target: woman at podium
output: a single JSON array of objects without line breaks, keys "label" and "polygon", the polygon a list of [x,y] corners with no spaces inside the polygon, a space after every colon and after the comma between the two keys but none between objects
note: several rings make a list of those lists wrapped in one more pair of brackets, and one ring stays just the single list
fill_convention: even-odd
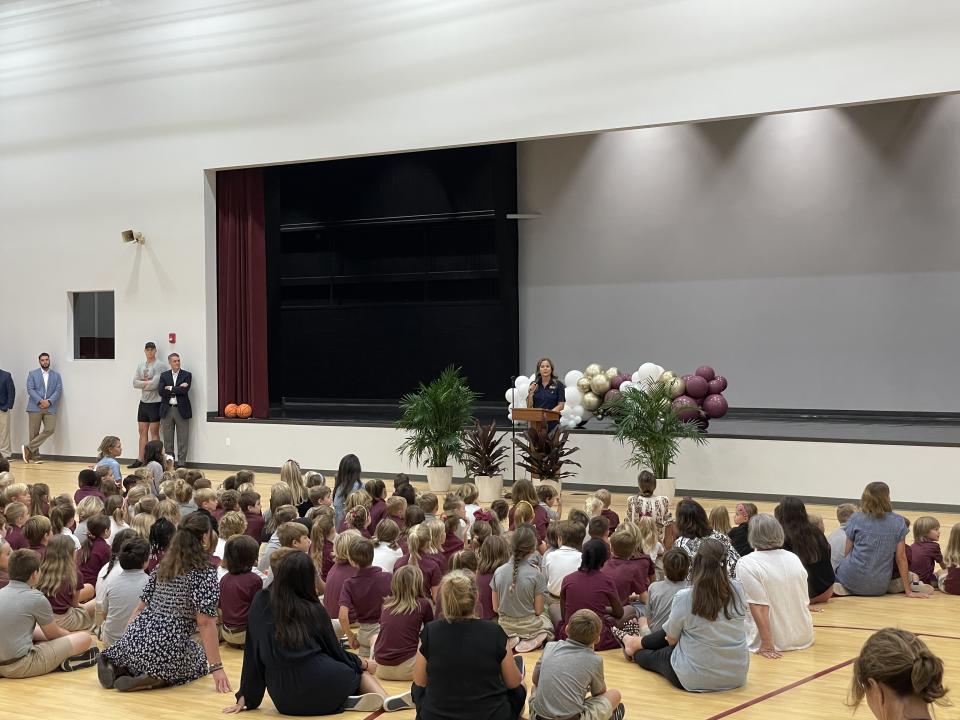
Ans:
[{"label": "woman at podium", "polygon": [[[565,388],[562,382],[556,377],[552,360],[543,357],[538,363],[538,368],[530,385],[527,398],[527,408],[540,408],[559,412],[563,410],[565,403]],[[553,430],[559,423],[555,421],[548,422],[548,430]]]}]

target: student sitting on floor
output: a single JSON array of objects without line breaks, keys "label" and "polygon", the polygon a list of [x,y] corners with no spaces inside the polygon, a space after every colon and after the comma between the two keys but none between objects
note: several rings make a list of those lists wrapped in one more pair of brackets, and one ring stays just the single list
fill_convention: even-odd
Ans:
[{"label": "student sitting on floor", "polygon": [[506,539],[499,535],[491,535],[485,540],[478,553],[478,565],[476,575],[476,582],[478,602],[477,610],[479,619],[490,620],[496,620],[497,613],[493,606],[492,595],[492,581],[495,570],[509,561],[511,550],[510,546]]},{"label": "student sitting on floor", "polygon": [[104,596],[109,585],[122,571],[119,562],[119,554],[122,547],[125,542],[137,536],[137,534],[131,527],[118,532],[115,536],[111,536],[111,553],[109,561],[102,567],[97,576],[95,595],[96,618],[102,618],[102,605]]},{"label": "student sitting on floor", "polygon": [[386,572],[393,572],[396,561],[404,554],[397,543],[400,533],[399,527],[393,520],[386,516],[377,524],[374,541],[374,554],[373,565],[379,567]]},{"label": "student sitting on floor", "polygon": [[[90,585],[85,586],[77,570],[75,559],[76,550],[71,538],[60,535],[50,541],[47,551],[41,562],[39,576],[36,587],[46,598],[50,604],[54,614],[54,621],[64,629],[70,631],[88,630],[93,627],[95,602],[92,598],[93,589]],[[80,597],[83,590],[87,600],[81,604]]]},{"label": "student sitting on floor", "polygon": [[466,533],[468,526],[465,503],[461,497],[455,493],[448,493],[444,500],[443,507],[443,520],[445,521],[454,515],[460,521],[455,530],[456,537],[462,540],[466,537]]},{"label": "student sitting on floor", "polygon": [[12,553],[13,552],[9,544],[0,536],[0,590],[8,585],[10,580],[8,571],[9,569],[9,560]]},{"label": "student sitting on floor", "polygon": [[921,583],[925,583],[935,588],[939,585],[936,573],[936,565],[939,564],[942,569],[946,569],[939,543],[940,531],[940,522],[932,516],[921,516],[915,520],[913,525],[914,543],[911,548],[910,571],[917,575]]},{"label": "student sitting on floor", "polygon": [[271,526],[275,528],[272,533],[260,557],[258,568],[261,572],[266,572],[269,567],[269,561],[270,555],[273,551],[282,546],[279,536],[278,530],[281,525],[296,520],[299,516],[297,509],[292,505],[279,505],[275,510],[271,518]]},{"label": "student sitting on floor", "polygon": [[264,525],[264,520],[261,511],[261,497],[258,492],[252,491],[245,491],[240,494],[240,511],[244,514],[247,524],[247,526],[244,532],[260,543]]},{"label": "student sitting on floor", "polygon": [[496,570],[492,583],[492,603],[494,611],[498,613],[498,622],[512,642],[516,643],[517,652],[528,652],[538,648],[545,642],[554,638],[553,627],[545,611],[546,579],[533,562],[536,552],[537,536],[533,525],[517,525],[512,537],[512,560]]},{"label": "student sitting on floor", "polygon": [[[448,515],[443,521],[445,534],[445,538],[442,544],[441,551],[447,562],[449,567],[450,558],[464,548],[464,542],[457,534],[462,525],[462,519],[457,515]],[[461,500],[459,507],[462,511],[463,505]]]},{"label": "student sitting on floor", "polygon": [[457,491],[464,504],[464,509],[465,519],[468,526],[472,525],[475,518],[474,513],[481,509],[477,502],[479,495],[479,491],[476,485],[470,482],[461,484]]},{"label": "student sitting on floor", "polygon": [[332,508],[332,490],[328,487],[324,485],[316,485],[308,488],[308,498],[311,504],[312,508],[327,506]]},{"label": "student sitting on floor", "polygon": [[[614,626],[627,619],[619,594],[617,586],[612,576],[603,573],[602,569],[609,558],[609,548],[602,540],[592,539],[584,546],[581,565],[577,572],[572,573],[563,580],[561,588],[560,605],[562,621],[561,632],[575,612],[582,609],[592,610],[602,617],[604,626],[596,646],[599,651],[617,647],[617,641],[611,631]],[[639,632],[639,626],[634,619],[635,631]],[[631,607],[631,617],[635,614]]]},{"label": "student sitting on floor", "polygon": [[729,511],[724,505],[713,507],[709,515],[709,522],[712,529],[729,537],[731,527]]},{"label": "student sitting on floor", "polygon": [[373,655],[377,665],[376,676],[383,680],[411,680],[421,629],[427,623],[433,620],[433,608],[424,591],[423,575],[418,567],[407,565],[393,574],[390,587],[391,594],[384,600],[379,622],[380,630],[372,641]]},{"label": "student sitting on floor", "polygon": [[420,495],[417,502],[419,506],[424,512],[424,522],[435,521],[439,520],[438,514],[439,510],[439,499],[435,494],[428,492]]},{"label": "student sitting on floor", "polygon": [[40,515],[35,515],[27,519],[22,528],[24,537],[29,544],[28,548],[38,553],[42,559],[45,555],[46,551],[46,547],[53,535],[50,521],[46,516]]},{"label": "student sitting on floor", "polygon": [[67,671],[90,667],[96,664],[99,653],[95,639],[89,632],[69,632],[57,625],[49,602],[35,587],[39,579],[40,557],[26,548],[12,553],[8,562],[9,584],[0,590],[0,627],[4,628],[0,636],[0,678],[27,678],[47,674],[58,668]]},{"label": "student sitting on floor", "polygon": [[609,523],[609,531],[611,534],[615,532],[620,523],[620,519],[618,514],[610,508],[612,497],[610,491],[602,487],[593,494],[602,502],[602,506],[601,515],[607,519]]},{"label": "student sitting on floor", "polygon": [[365,482],[364,489],[371,498],[372,502],[369,509],[370,521],[369,528],[371,533],[375,532],[377,526],[386,514],[386,487],[384,482],[379,479],[373,479]]},{"label": "student sitting on floor", "polygon": [[233,647],[243,648],[245,643],[248,612],[254,597],[264,586],[264,577],[252,571],[257,561],[258,546],[255,540],[245,534],[236,534],[226,542],[222,566],[228,571],[219,581],[220,590],[219,603],[221,626],[221,636],[226,643]]},{"label": "student sitting on floor", "polygon": [[[339,638],[344,631],[339,622],[340,602],[341,592],[346,581],[356,575],[358,569],[351,565],[349,557],[350,549],[353,544],[363,539],[361,535],[355,530],[348,530],[338,535],[334,543],[334,563],[326,575],[323,602],[324,607],[331,619],[335,633]],[[349,619],[351,623],[355,620],[355,615]]]},{"label": "student sitting on floor", "polygon": [[649,633],[655,633],[661,630],[669,615],[675,595],[682,589],[689,586],[686,579],[690,569],[690,556],[680,548],[673,548],[665,553],[663,557],[663,567],[665,580],[657,581],[651,584],[648,589],[648,600],[645,612]]},{"label": "student sitting on floor", "polygon": [[544,484],[537,487],[536,491],[540,506],[544,508],[550,521],[561,520],[561,507],[560,496],[556,489],[552,485]]},{"label": "student sitting on floor", "polygon": [[600,540],[609,545],[609,521],[600,514],[590,518],[587,528],[587,537],[585,543],[591,540]]},{"label": "student sitting on floor", "polygon": [[401,533],[407,528],[405,519],[407,508],[407,501],[403,497],[394,495],[387,498],[385,502],[385,507],[386,511],[384,518],[390,519],[396,523]]},{"label": "student sitting on floor", "polygon": [[22,549],[28,549],[30,544],[23,534],[22,528],[29,516],[26,505],[20,502],[12,502],[7,504],[4,510],[4,514],[7,526],[6,540],[14,551]]},{"label": "student sitting on floor", "polygon": [[857,506],[851,503],[841,503],[836,510],[836,515],[839,526],[826,537],[831,548],[831,563],[835,571],[840,563],[845,554],[846,538],[845,528],[849,519],[857,510]]},{"label": "student sitting on floor", "polygon": [[547,643],[533,673],[533,687],[529,704],[531,715],[539,720],[558,720],[572,718],[583,720],[621,720],[625,713],[620,691],[606,688],[603,661],[594,651],[594,645],[599,641],[603,626],[600,617],[592,610],[582,609],[574,613],[565,627],[566,640]]},{"label": "student sitting on floor", "polygon": [[77,557],[77,564],[84,584],[91,586],[90,597],[84,599],[92,599],[99,572],[103,566],[109,562],[111,551],[108,541],[110,534],[110,519],[104,515],[96,515],[87,521],[86,534],[82,541]]},{"label": "student sitting on floor", "polygon": [[620,530],[613,533],[610,539],[611,556],[603,567],[602,572],[614,581],[627,617],[633,616],[635,612],[631,602],[637,602],[645,605],[648,599],[648,589],[651,577],[654,573],[653,565],[648,555],[639,552],[639,535],[633,523],[622,525]]},{"label": "student sitting on floor", "polygon": [[[381,568],[372,565],[374,550],[371,540],[364,538],[353,543],[349,550],[349,564],[356,569],[356,573],[345,580],[340,594],[338,619],[351,647],[359,652],[361,657],[370,657],[372,643],[380,629],[379,623],[384,600],[391,592],[391,574],[383,572]],[[360,630],[355,634],[351,631],[349,619],[351,615],[355,616]]]},{"label": "student sitting on floor", "polygon": [[584,526],[571,520],[557,522],[562,545],[558,549],[547,554],[544,558],[542,564],[542,571],[546,577],[547,587],[547,604],[551,619],[554,624],[558,623],[561,618],[559,603],[562,582],[565,577],[579,569],[582,559],[582,550],[586,531]]},{"label": "student sitting on floor", "polygon": [[102,639],[105,647],[110,647],[118,641],[123,634],[138,604],[149,577],[145,571],[150,558],[150,545],[148,541],[135,535],[123,542],[118,555],[118,566],[122,569],[119,574],[109,580],[100,608],[103,617],[102,630]]},{"label": "student sitting on floor", "polygon": [[334,563],[333,550],[336,537],[335,524],[335,512],[332,507],[328,510],[324,510],[316,515],[311,530],[311,546],[309,554],[314,563],[321,581],[325,581],[328,573]]},{"label": "student sitting on floor", "polygon": [[945,570],[938,574],[939,589],[950,595],[960,595],[960,523],[956,523],[951,529],[944,560]]},{"label": "student sitting on floor", "polygon": [[742,557],[753,551],[747,539],[749,519],[758,513],[758,509],[756,505],[752,503],[745,503],[741,502],[736,505],[733,522],[734,526],[727,533],[735,550]]}]

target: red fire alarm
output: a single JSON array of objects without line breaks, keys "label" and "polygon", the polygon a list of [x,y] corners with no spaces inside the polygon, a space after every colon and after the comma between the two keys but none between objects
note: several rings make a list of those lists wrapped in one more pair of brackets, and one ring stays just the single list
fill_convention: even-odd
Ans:
[{"label": "red fire alarm", "polygon": [[168,334],[168,341],[171,345],[176,343],[176,333],[172,332]]}]

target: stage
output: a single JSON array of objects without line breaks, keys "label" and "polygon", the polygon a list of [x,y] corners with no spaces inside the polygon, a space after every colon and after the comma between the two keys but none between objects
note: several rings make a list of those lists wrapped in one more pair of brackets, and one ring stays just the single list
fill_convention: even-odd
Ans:
[{"label": "stage", "polygon": [[[949,415],[750,410],[731,410],[728,416],[711,423],[706,447],[683,446],[674,471],[678,494],[774,499],[790,494],[828,503],[859,498],[865,483],[880,479],[890,484],[895,502],[900,508],[941,506],[946,510],[960,509],[952,473],[960,463],[960,417]],[[395,451],[405,437],[388,418],[373,416],[379,409],[342,407],[336,417],[236,421],[210,417],[202,426],[208,451],[202,460],[209,465],[276,467],[289,456],[298,459],[303,466],[334,472],[341,456],[352,451],[360,457],[365,473],[389,477],[400,472],[421,476],[426,469],[408,466]],[[587,427],[571,431],[569,443],[581,449],[576,458],[582,466],[568,487],[629,490],[635,487],[636,471],[624,466],[629,452],[613,440],[609,421],[591,420]],[[510,432],[502,402],[476,410],[482,421],[494,418],[505,432]],[[454,477],[463,478],[463,468],[455,466]],[[508,484],[514,475],[508,467],[504,476]]]}]

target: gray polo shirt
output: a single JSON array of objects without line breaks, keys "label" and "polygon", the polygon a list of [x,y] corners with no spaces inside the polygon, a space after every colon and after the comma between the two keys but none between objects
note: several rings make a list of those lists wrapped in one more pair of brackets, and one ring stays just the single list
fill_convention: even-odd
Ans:
[{"label": "gray polo shirt", "polygon": [[105,646],[109,647],[116,643],[124,633],[133,612],[139,604],[142,593],[149,577],[142,569],[124,569],[118,574],[108,579],[108,586],[105,592],[103,602],[103,610],[105,618],[102,629],[102,638]]},{"label": "gray polo shirt", "polygon": [[[158,403],[161,401],[159,393],[159,375],[170,368],[158,359],[149,364],[145,359],[138,364],[133,382],[133,387],[141,390],[141,402],[148,403]],[[145,372],[149,375],[149,380],[143,380],[143,376]]]},{"label": "gray polo shirt", "polygon": [[682,589],[689,586],[685,581],[676,582],[668,580],[653,582],[648,589],[648,599],[646,613],[649,628],[652,633],[660,630],[669,618],[674,596]]},{"label": "gray polo shirt", "polygon": [[511,590],[513,582],[513,564],[512,560],[501,566],[494,572],[491,585],[498,594],[499,602],[499,614],[511,617],[524,617],[534,614],[534,602],[537,595],[546,593],[547,589],[546,579],[537,566],[532,565],[532,560],[538,556],[534,552],[529,560],[520,563],[515,588]]},{"label": "gray polo shirt", "polygon": [[11,580],[8,585],[0,590],[0,627],[4,628],[0,635],[0,662],[23,658],[33,646],[33,631],[36,626],[44,626],[52,622],[54,618],[49,601],[39,592],[23,582]]},{"label": "gray polo shirt", "polygon": [[581,714],[585,708],[584,700],[588,692],[592,695],[600,695],[605,689],[603,661],[590,647],[573,640],[566,640],[547,643],[534,673],[538,675],[537,691],[530,703],[530,710],[541,718],[570,718]]}]

